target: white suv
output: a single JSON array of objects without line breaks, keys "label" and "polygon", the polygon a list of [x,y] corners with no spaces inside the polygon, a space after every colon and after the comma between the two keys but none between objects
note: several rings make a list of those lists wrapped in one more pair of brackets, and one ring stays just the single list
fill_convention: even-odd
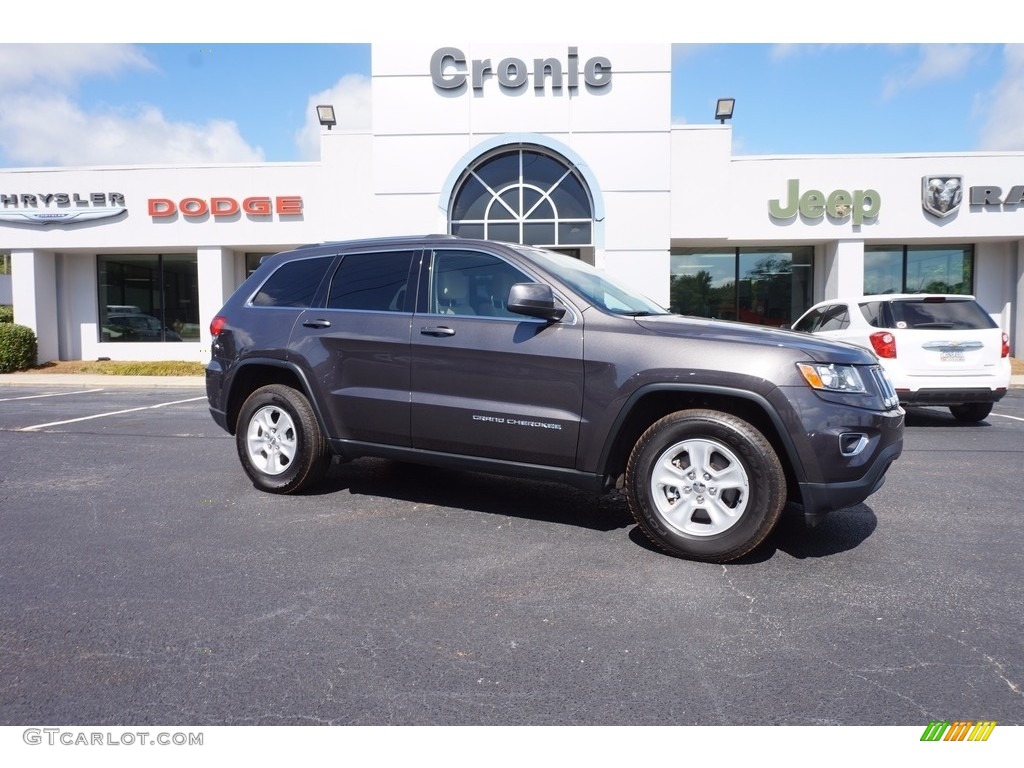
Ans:
[{"label": "white suv", "polygon": [[902,405],[929,405],[948,406],[956,420],[976,422],[989,416],[993,404],[1005,395],[1011,376],[1008,337],[972,296],[936,294],[885,294],[824,301],[812,307],[792,325],[792,329],[855,344],[874,351],[892,382]]}]

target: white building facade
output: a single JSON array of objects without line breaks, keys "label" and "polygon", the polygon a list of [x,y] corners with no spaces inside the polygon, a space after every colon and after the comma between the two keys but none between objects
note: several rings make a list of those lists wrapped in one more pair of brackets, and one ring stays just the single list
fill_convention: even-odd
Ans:
[{"label": "white building facade", "polygon": [[1012,350],[1024,329],[1024,153],[734,157],[729,124],[671,125],[671,45],[477,44],[442,41],[440,45],[374,45],[372,51],[372,124],[366,131],[322,130],[320,162],[178,167],[148,166],[0,170],[0,252],[10,253],[14,320],[37,331],[40,359],[208,360],[210,320],[263,255],[306,243],[397,234],[448,233],[536,244],[568,252],[622,278],[674,311],[778,326],[790,322],[815,301],[840,296],[908,290],[971,293],[1010,336]]}]

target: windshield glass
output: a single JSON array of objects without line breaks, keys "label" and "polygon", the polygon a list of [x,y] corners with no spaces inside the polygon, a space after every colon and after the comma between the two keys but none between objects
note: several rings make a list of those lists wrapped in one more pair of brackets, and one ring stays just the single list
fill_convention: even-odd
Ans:
[{"label": "windshield glass", "polygon": [[576,258],[555,252],[524,247],[517,247],[527,256],[536,261],[592,304],[615,314],[641,315],[656,314],[670,314],[666,309],[629,288],[617,282],[607,274]]}]

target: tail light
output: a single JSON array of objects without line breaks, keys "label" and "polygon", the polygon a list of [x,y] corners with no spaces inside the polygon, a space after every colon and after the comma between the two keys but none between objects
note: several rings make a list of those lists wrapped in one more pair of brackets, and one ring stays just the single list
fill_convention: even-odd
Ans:
[{"label": "tail light", "polygon": [[880,331],[870,335],[869,339],[876,354],[879,358],[894,359],[897,357],[896,342],[894,335],[886,331]]},{"label": "tail light", "polygon": [[1002,335],[1002,339],[1001,358],[1007,358],[1010,356],[1010,352],[1007,333],[1003,332]]},{"label": "tail light", "polygon": [[211,337],[215,339],[221,332],[227,321],[227,317],[219,315],[214,317],[210,324],[210,329]]}]

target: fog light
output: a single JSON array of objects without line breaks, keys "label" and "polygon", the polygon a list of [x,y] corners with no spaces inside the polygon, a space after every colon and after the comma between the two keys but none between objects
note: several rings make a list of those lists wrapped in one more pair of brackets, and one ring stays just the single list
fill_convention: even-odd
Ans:
[{"label": "fog light", "polygon": [[867,435],[862,433],[844,433],[839,436],[840,446],[840,450],[843,456],[848,457],[852,457],[857,455],[865,449],[869,441]]}]

